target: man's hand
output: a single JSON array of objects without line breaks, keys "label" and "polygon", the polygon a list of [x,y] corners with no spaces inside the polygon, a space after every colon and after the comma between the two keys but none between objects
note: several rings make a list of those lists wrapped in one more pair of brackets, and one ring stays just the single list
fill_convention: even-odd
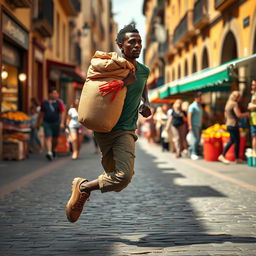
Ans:
[{"label": "man's hand", "polygon": [[124,87],[131,84],[136,81],[136,78],[134,73],[130,72],[127,77],[123,79],[124,85],[123,84]]},{"label": "man's hand", "polygon": [[151,114],[151,110],[149,106],[149,105],[146,104],[142,104],[139,108],[139,112],[142,116],[146,118],[150,116],[152,113]]}]

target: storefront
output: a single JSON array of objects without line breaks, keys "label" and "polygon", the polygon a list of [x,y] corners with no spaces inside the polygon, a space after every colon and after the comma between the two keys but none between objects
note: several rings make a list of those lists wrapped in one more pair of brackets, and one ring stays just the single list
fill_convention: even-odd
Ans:
[{"label": "storefront", "polygon": [[28,95],[27,80],[27,72],[29,35],[27,31],[13,18],[6,13],[4,11],[2,14],[2,31],[3,35],[2,50],[2,71],[1,69],[2,86],[1,90],[2,94],[1,110],[4,112],[12,110],[17,110],[26,111],[28,102],[27,95]]},{"label": "storefront", "polygon": [[67,106],[70,106],[73,102],[74,99],[81,94],[82,87],[85,80],[85,79],[80,73],[76,66],[74,65],[58,62],[50,60],[47,60],[47,70],[48,88],[52,87],[52,86],[57,88],[60,93],[61,98]]}]

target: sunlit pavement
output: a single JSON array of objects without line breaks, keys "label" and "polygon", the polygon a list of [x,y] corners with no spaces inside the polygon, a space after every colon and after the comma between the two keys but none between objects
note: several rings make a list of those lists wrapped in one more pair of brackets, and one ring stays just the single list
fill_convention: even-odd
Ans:
[{"label": "sunlit pavement", "polygon": [[255,255],[256,247],[256,169],[245,165],[223,165],[219,163],[206,162],[202,160],[194,161],[187,159],[175,159],[172,153],[162,152],[158,146],[149,144],[141,138],[137,144],[135,176],[128,188],[119,193],[106,193],[94,192],[78,222],[71,224],[66,220],[65,211],[65,204],[69,197],[73,177],[79,176],[92,179],[101,174],[100,155],[94,154],[92,145],[85,144],[80,159],[74,162],[67,157],[60,157],[52,163],[47,162],[43,155],[32,154],[28,160],[17,162],[0,162],[1,179],[0,184],[1,229],[0,236],[0,255],[104,255],[108,256],[131,255],[185,255],[189,256],[198,255],[239,255],[244,256]]}]

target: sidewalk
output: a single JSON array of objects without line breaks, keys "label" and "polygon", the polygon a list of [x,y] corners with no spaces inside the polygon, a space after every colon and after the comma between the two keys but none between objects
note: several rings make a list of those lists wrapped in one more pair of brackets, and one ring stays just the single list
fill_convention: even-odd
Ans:
[{"label": "sidewalk", "polygon": [[[221,177],[225,179],[224,175],[230,177],[230,182],[232,182],[233,178],[239,180],[240,183],[247,183],[250,185],[256,186],[256,168],[248,166],[246,162],[242,164],[237,164],[234,162],[232,162],[228,165],[222,163],[218,161],[211,162],[205,161],[202,157],[198,160],[192,160],[189,158],[182,158],[176,159],[174,153],[166,152],[162,153],[163,158],[165,156],[175,162],[185,164],[191,167],[196,168],[200,171],[207,172],[215,176]],[[149,144],[146,139],[140,138],[140,144],[146,151],[150,151],[156,153],[161,151],[161,146],[157,144],[153,143],[154,144]],[[256,189],[251,190],[256,192]]]}]

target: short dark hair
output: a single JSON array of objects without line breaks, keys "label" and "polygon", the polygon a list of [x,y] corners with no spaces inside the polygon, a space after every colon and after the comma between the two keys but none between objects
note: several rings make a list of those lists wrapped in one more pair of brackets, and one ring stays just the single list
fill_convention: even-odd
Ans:
[{"label": "short dark hair", "polygon": [[133,22],[128,25],[124,26],[125,27],[118,32],[116,40],[117,44],[121,43],[121,45],[124,41],[126,32],[127,33],[139,33],[139,32],[136,28],[136,24]]},{"label": "short dark hair", "polygon": [[57,90],[56,87],[50,87],[48,90],[48,94],[50,94],[54,91]]},{"label": "short dark hair", "polygon": [[202,92],[196,92],[195,96],[193,97],[196,98],[200,98],[202,96]]}]

